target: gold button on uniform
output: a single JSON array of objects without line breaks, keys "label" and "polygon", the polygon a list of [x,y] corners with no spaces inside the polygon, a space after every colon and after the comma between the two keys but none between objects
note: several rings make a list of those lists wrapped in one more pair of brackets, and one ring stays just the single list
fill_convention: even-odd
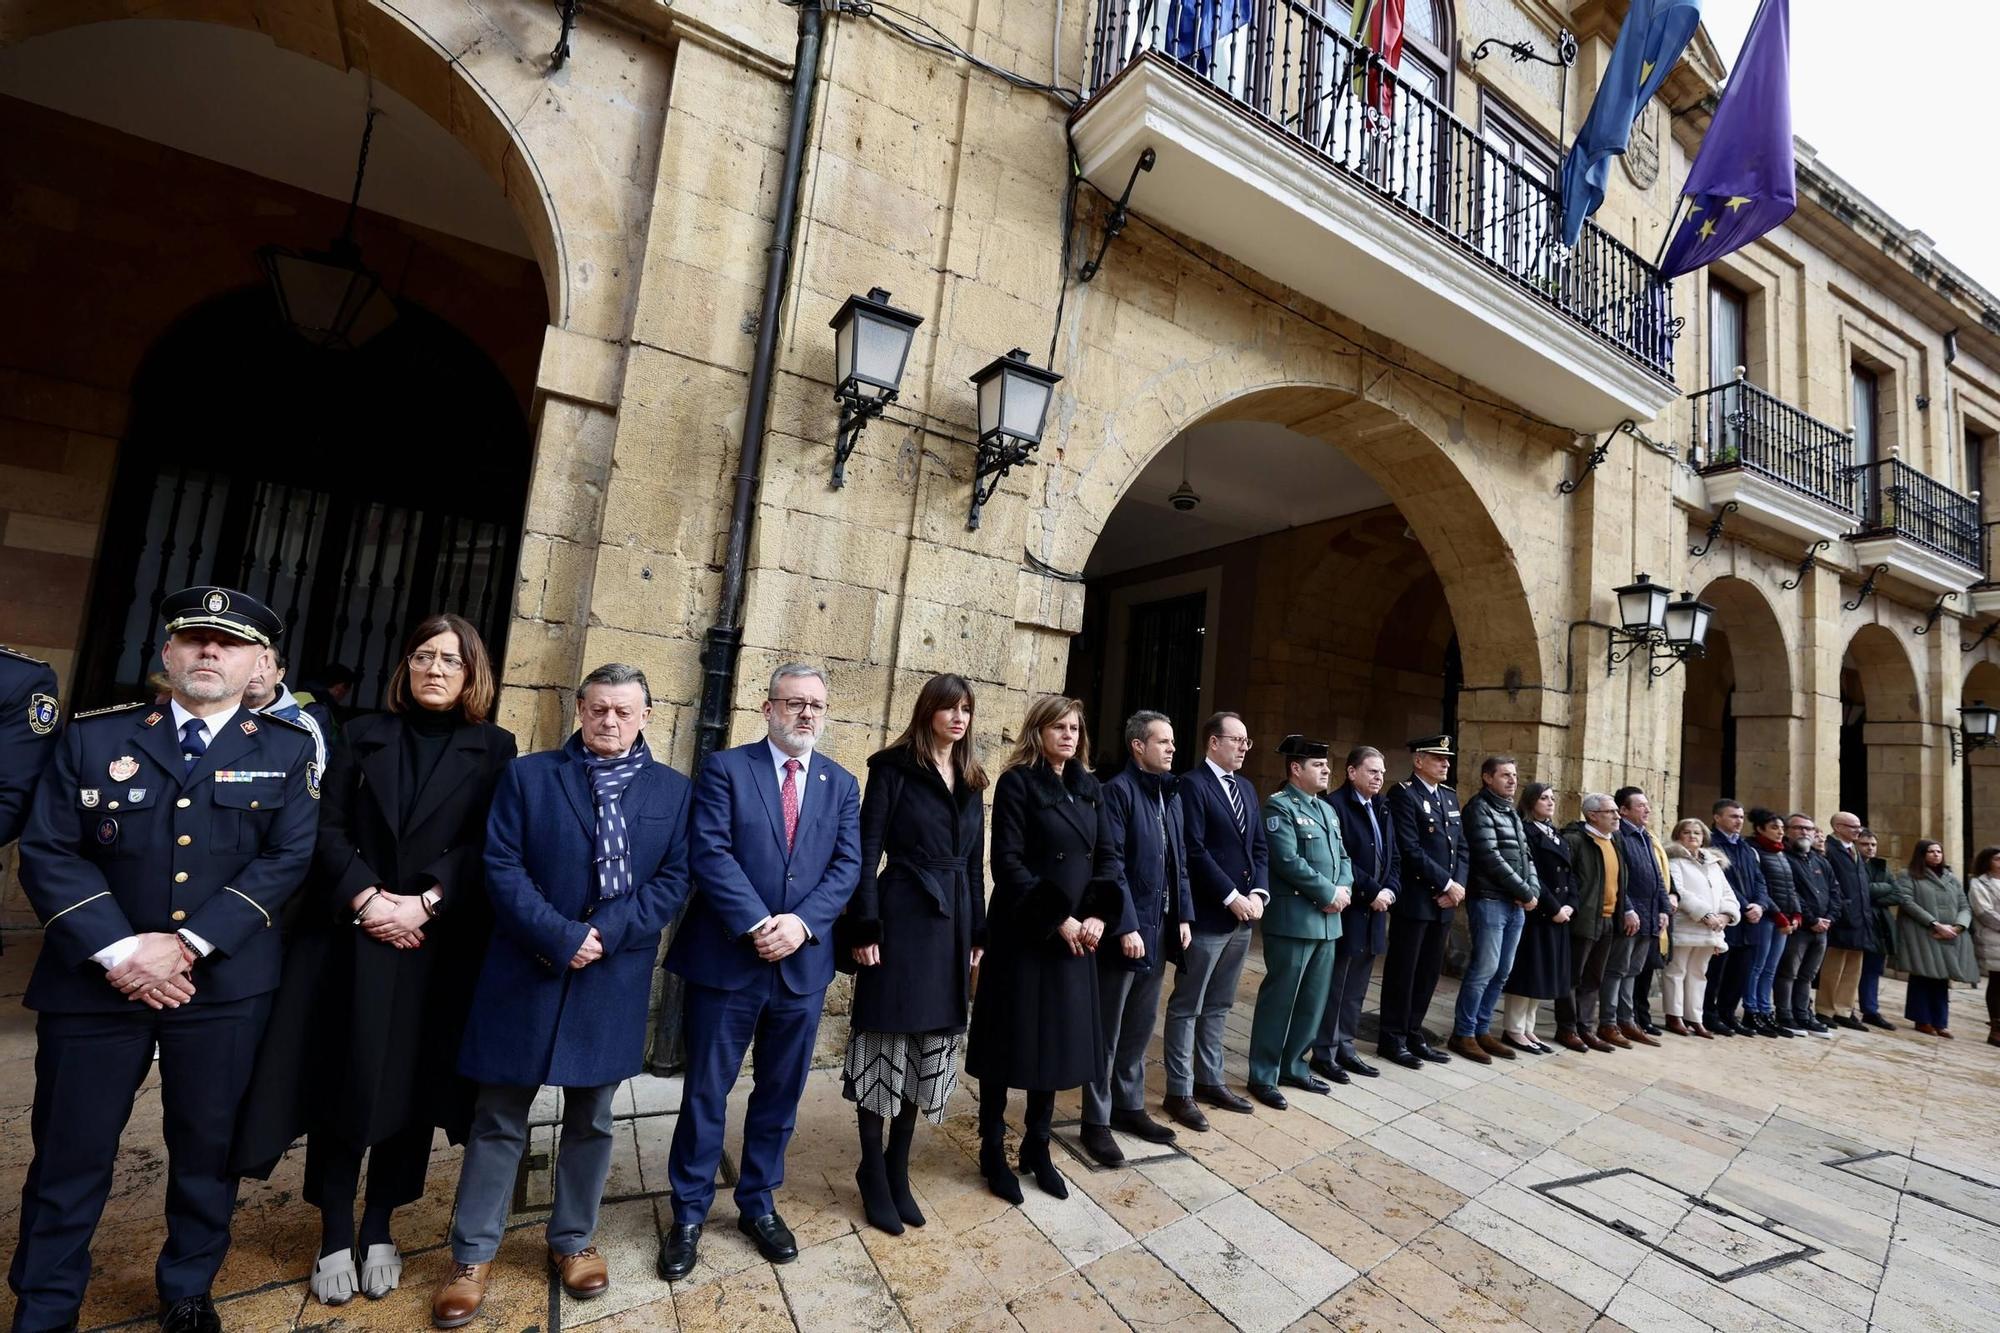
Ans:
[{"label": "gold button on uniform", "polygon": [[176,910],[171,915],[171,919],[177,922],[186,920],[187,913],[183,910]]},{"label": "gold button on uniform", "polygon": [[177,839],[177,844],[181,846],[186,846],[190,845],[192,840],[190,835],[182,834]]},{"label": "gold button on uniform", "polygon": [[181,883],[186,881],[189,877],[188,872],[182,871],[176,873],[173,878],[175,883]]},{"label": "gold button on uniform", "polygon": [[183,796],[176,801],[176,808],[188,808],[191,804],[191,799]]},{"label": "gold button on uniform", "polygon": [[256,800],[252,800],[249,804],[250,809],[255,809],[259,808],[259,802]]},{"label": "gold button on uniform", "polygon": [[108,802],[108,808],[112,810],[116,810],[120,808],[120,803],[115,800]]}]

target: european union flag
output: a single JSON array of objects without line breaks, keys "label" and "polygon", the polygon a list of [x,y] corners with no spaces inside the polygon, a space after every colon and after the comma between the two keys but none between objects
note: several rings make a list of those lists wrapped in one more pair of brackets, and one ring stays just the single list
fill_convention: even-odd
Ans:
[{"label": "european union flag", "polygon": [[1166,26],[1165,47],[1170,55],[1205,75],[1213,65],[1216,45],[1250,20],[1251,0],[1170,0]]},{"label": "european union flag", "polygon": [[1745,38],[1744,46],[1682,190],[1692,202],[1662,261],[1662,273],[1667,279],[1690,272],[1748,244],[1785,221],[1796,208],[1795,166],[1789,94],[1789,0],[1764,0]]},{"label": "european union flag", "polygon": [[1633,122],[1675,66],[1700,23],[1700,0],[1632,0],[1589,113],[1562,165],[1562,232],[1565,245],[1576,246],[1585,221],[1603,202],[1612,157],[1625,153]]}]

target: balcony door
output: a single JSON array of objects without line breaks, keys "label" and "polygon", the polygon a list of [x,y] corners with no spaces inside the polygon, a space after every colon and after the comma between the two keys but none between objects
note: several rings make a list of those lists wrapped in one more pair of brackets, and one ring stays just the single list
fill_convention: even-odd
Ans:
[{"label": "balcony door", "polygon": [[[1710,280],[1709,318],[1710,386],[1728,386],[1736,384],[1738,367],[1747,366],[1748,299],[1742,292],[1721,281]],[[1717,462],[1741,457],[1743,446],[1741,433],[1744,416],[1741,389],[1729,387],[1709,396],[1708,433]]]},{"label": "balcony door", "polygon": [[1880,383],[1876,372],[1856,363],[1851,368],[1851,404],[1853,435],[1852,465],[1858,470],[1861,484],[1859,494],[1863,507],[1864,527],[1879,527],[1883,522],[1880,471],[1873,466],[1878,458]]}]

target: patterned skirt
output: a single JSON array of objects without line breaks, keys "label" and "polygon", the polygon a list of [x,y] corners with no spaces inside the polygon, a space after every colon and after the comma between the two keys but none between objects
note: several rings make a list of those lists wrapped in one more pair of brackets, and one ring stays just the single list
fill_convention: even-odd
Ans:
[{"label": "patterned skirt", "polygon": [[905,1101],[914,1103],[927,1120],[941,1124],[948,1101],[957,1085],[962,1033],[881,1033],[855,1029],[850,1035],[844,1066],[843,1095],[863,1108],[885,1118],[894,1118]]}]

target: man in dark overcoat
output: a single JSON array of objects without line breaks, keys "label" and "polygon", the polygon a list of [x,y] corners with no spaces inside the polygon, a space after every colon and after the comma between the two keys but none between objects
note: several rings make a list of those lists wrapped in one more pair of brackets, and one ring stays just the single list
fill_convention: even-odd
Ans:
[{"label": "man in dark overcoat", "polygon": [[89,1244],[112,1186],[114,1158],[137,1091],[158,1058],[168,1162],[167,1235],[154,1274],[167,1333],[207,1333],[221,1328],[209,1291],[226,1253],[237,1184],[227,1162],[235,1120],[281,970],[280,913],[307,873],[316,839],[319,778],[311,736],[301,727],[242,708],[248,677],[283,623],[268,607],[236,589],[196,586],[164,598],[166,699],[80,714],[65,732],[37,791],[21,846],[22,883],[45,934],[23,1002],[38,1014],[32,1137],[35,1154],[24,1183],[18,1245],[9,1272],[20,1330],[73,1327],[91,1271]]},{"label": "man in dark overcoat", "polygon": [[1419,1069],[1424,1061],[1447,1062],[1451,1057],[1430,1045],[1423,1025],[1441,973],[1454,910],[1464,898],[1469,870],[1469,851],[1455,794],[1445,783],[1453,759],[1452,738],[1446,734],[1411,739],[1413,775],[1391,788],[1388,797],[1399,855],[1403,890],[1392,909],[1382,983],[1379,1053],[1393,1063]]},{"label": "man in dark overcoat", "polygon": [[546,1237],[549,1266],[570,1296],[589,1300],[609,1290],[609,1267],[592,1242],[611,1161],[613,1094],[642,1069],[658,937],[688,897],[688,779],[653,756],[642,734],[652,708],[648,681],[637,667],[610,663],[587,674],[576,693],[578,729],[560,749],[518,758],[501,778],[488,821],[484,863],[494,928],[465,1030],[458,1069],[480,1087],[461,1168],[450,1236],[453,1265],[433,1299],[433,1322],[440,1328],[459,1328],[478,1316],[507,1221],[533,1100],[543,1085],[562,1087],[562,1122]]},{"label": "man in dark overcoat", "polygon": [[1401,884],[1400,863],[1392,821],[1383,792],[1386,782],[1386,762],[1380,750],[1362,744],[1348,754],[1343,785],[1324,797],[1338,818],[1353,867],[1352,899],[1345,910],[1325,1013],[1313,1047],[1312,1072],[1336,1083],[1348,1083],[1350,1075],[1376,1077],[1380,1071],[1360,1059],[1354,1042],[1376,959],[1386,951],[1389,913],[1398,898]]}]

